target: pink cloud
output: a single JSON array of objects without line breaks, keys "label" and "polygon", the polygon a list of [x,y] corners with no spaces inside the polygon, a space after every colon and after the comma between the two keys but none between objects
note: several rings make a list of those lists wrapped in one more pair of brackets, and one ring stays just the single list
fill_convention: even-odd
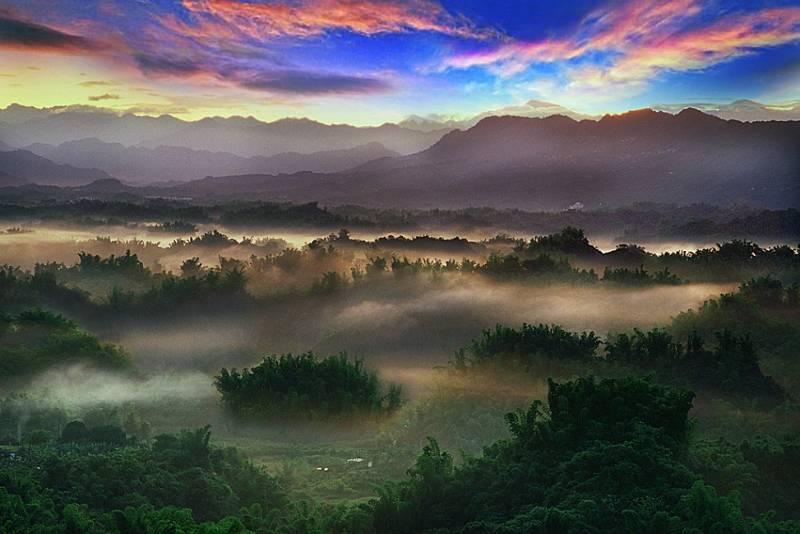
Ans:
[{"label": "pink cloud", "polygon": [[365,35],[414,31],[428,31],[466,38],[484,38],[498,35],[494,31],[477,28],[466,19],[449,13],[437,2],[429,0],[305,0],[298,2],[251,3],[238,0],[182,0],[182,6],[195,16],[193,25],[170,20],[171,27],[196,37],[203,35],[214,36],[239,34],[258,39],[266,39],[283,36],[298,37],[310,37],[320,35],[330,31],[345,30]]},{"label": "pink cloud", "polygon": [[585,83],[595,87],[624,84],[640,84],[660,72],[670,70],[699,70],[759,49],[800,41],[800,7],[775,8],[746,13],[732,13],[711,22],[699,22],[686,30],[686,25],[703,12],[704,6],[699,0],[668,0],[664,2],[649,1],[631,2],[591,13],[572,34],[561,38],[530,42],[512,42],[476,52],[457,55],[446,60],[443,68],[483,67],[502,76],[519,74],[535,63],[554,63],[578,59],[592,52],[609,53],[608,64],[567,68],[571,83],[580,82],[577,77],[586,76]]}]

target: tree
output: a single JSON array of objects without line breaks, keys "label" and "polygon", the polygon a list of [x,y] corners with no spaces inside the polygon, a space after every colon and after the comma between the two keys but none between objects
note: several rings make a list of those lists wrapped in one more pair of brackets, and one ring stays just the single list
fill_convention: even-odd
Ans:
[{"label": "tree", "polygon": [[83,422],[75,420],[68,423],[64,428],[61,435],[61,441],[67,443],[78,443],[88,441],[89,437],[89,430]]}]

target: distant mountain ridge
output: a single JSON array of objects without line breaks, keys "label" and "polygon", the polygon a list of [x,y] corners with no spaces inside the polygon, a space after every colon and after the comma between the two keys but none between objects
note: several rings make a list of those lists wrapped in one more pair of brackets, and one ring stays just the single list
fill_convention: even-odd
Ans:
[{"label": "distant mountain ridge", "polygon": [[579,113],[557,104],[538,100],[530,100],[522,104],[485,111],[463,120],[450,119],[439,116],[424,117],[413,115],[397,124],[405,127],[431,131],[445,129],[468,129],[474,126],[483,119],[494,116],[511,116],[533,118],[544,118],[555,115],[563,115],[577,120],[594,119],[599,117]]},{"label": "distant mountain ridge", "polygon": [[428,149],[413,155],[376,160],[351,171],[326,175],[304,173],[288,176],[255,175],[211,178],[172,188],[175,195],[200,197],[218,195],[266,198],[299,202],[317,200],[324,204],[357,204],[382,207],[454,207],[477,206],[508,207],[537,210],[564,209],[578,201],[588,208],[626,205],[642,201],[686,203],[706,202],[725,205],[737,203],[768,207],[796,207],[800,205],[800,121],[749,123],[723,120],[691,108],[676,115],[646,109],[590,120],[577,121],[560,115],[546,118],[487,117],[467,131],[452,131]]},{"label": "distant mountain ridge", "polygon": [[[554,115],[563,115],[579,121],[584,119],[599,120],[603,116],[580,113],[554,103],[537,100],[529,100],[523,104],[504,107],[483,112],[466,119],[454,119],[439,115],[429,116],[411,116],[397,124],[405,127],[429,130],[448,128],[453,129],[466,129],[470,128],[485,118],[496,116],[512,116],[534,118],[544,118]],[[653,105],[649,109],[676,114],[685,109],[693,108],[723,119],[747,122],[800,120],[800,101],[769,105],[754,101],[742,99],[728,103],[698,103],[664,104]]]},{"label": "distant mountain ridge", "polygon": [[60,165],[26,150],[10,150],[8,151],[0,151],[0,171],[8,176],[2,182],[10,182],[15,181],[20,183],[5,183],[5,185],[18,185],[22,183],[30,182],[42,185],[71,186],[83,185],[98,180],[113,178],[107,173],[97,169],[80,168],[69,165]]},{"label": "distant mountain ridge", "polygon": [[263,122],[252,117],[206,118],[195,121],[186,121],[167,115],[156,117],[114,113],[108,110],[82,107],[56,108],[51,110],[12,105],[0,111],[0,141],[15,147],[23,147],[38,143],[55,145],[87,138],[96,138],[104,142],[151,148],[170,146],[219,152],[228,152],[241,157],[269,156],[290,152],[306,154],[315,152],[349,149],[377,142],[389,150],[404,154],[414,153],[430,146],[449,130],[419,131],[388,123],[377,127],[359,127],[342,124],[329,125],[307,119],[283,119],[271,122]]},{"label": "distant mountain ridge", "polygon": [[775,121],[800,120],[800,101],[790,102],[778,105],[768,105],[751,100],[742,99],[727,104],[695,103],[676,105],[655,105],[652,109],[674,113],[690,107],[723,119],[745,121],[749,122],[758,121]]},{"label": "distant mountain ridge", "polygon": [[325,172],[336,172],[349,169],[378,158],[399,156],[398,152],[390,151],[378,143],[371,143],[347,149],[317,152],[309,154],[285,153],[267,157],[260,156],[247,158],[224,152],[199,151],[183,147],[159,146],[155,148],[127,147],[119,143],[106,143],[95,138],[66,142],[56,146],[39,143],[28,145],[26,149],[55,162],[80,167],[97,167],[120,179],[133,182],[145,183],[194,180],[210,175],[260,173],[267,174],[293,173],[302,171]]},{"label": "distant mountain ridge", "polygon": [[[588,209],[630,205],[637,202],[688,204],[741,205],[770,208],[800,207],[800,121],[748,122],[724,120],[689,107],[676,114],[645,109],[589,120],[578,120],[562,115],[539,118],[504,116],[483,118],[470,129],[451,131],[430,147],[406,156],[382,156],[341,172],[249,173],[208,177],[176,185],[134,188],[114,181],[103,171],[59,165],[26,151],[0,152],[0,172],[36,183],[91,184],[69,194],[163,196],[201,199],[212,202],[223,200],[319,201],[323,205],[358,204],[371,207],[416,208],[454,208],[476,206],[550,211],[581,204]],[[153,160],[159,149],[134,148],[130,154],[143,154]],[[24,186],[28,190],[50,195],[47,189]],[[11,157],[19,158],[16,164],[7,163]]]}]

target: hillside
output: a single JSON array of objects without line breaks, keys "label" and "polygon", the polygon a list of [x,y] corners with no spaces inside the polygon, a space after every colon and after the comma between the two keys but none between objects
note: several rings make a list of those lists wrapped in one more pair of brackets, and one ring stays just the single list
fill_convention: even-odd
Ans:
[{"label": "hillside", "polygon": [[11,151],[0,151],[0,172],[16,177],[15,183],[11,183],[7,178],[3,180],[4,185],[18,185],[26,181],[44,185],[71,186],[86,184],[98,180],[112,178],[106,172],[96,169],[79,168],[68,165],[60,165],[26,150],[15,150]]}]

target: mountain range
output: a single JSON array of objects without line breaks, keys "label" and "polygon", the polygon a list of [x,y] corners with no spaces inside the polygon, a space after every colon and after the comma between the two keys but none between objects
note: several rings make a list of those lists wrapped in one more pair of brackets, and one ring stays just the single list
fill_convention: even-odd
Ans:
[{"label": "mountain range", "polygon": [[317,152],[349,149],[372,143],[379,143],[389,150],[403,154],[415,153],[432,145],[449,129],[422,131],[387,123],[377,127],[359,127],[342,124],[329,125],[307,119],[283,119],[266,123],[251,117],[212,117],[188,122],[168,115],[153,117],[117,113],[100,108],[78,107],[38,109],[14,104],[0,110],[0,141],[17,149],[38,143],[56,146],[66,142],[94,138],[104,142],[150,148],[166,146],[218,152],[227,152],[241,157],[270,156],[289,152],[305,154]]},{"label": "mountain range", "polygon": [[[414,114],[398,124],[407,128],[431,131],[446,129],[466,129],[470,128],[485,118],[496,116],[513,116],[535,118],[543,118],[555,115],[562,115],[578,120],[588,119],[599,120],[603,116],[579,113],[558,104],[536,100],[530,100],[522,104],[494,109],[480,113],[465,119],[456,119],[440,115],[419,116]],[[777,105],[769,105],[750,100],[738,100],[726,104],[695,102],[676,104],[663,104],[651,106],[650,109],[676,114],[684,109],[691,108],[700,110],[707,114],[728,120],[736,120],[745,122],[760,121],[771,121],[800,120],[800,100]]]},{"label": "mountain range", "polygon": [[35,183],[43,185],[74,186],[86,184],[98,180],[109,179],[112,177],[108,173],[94,168],[90,169],[55,163],[48,159],[37,155],[27,150],[17,150],[0,147],[0,186],[13,186],[28,183]]},{"label": "mountain range", "polygon": [[[551,210],[577,205],[592,207],[622,206],[639,201],[671,202],[681,204],[700,202],[722,205],[742,204],[776,208],[800,206],[800,121],[745,122],[725,120],[689,107],[676,114],[646,109],[589,120],[556,115],[540,118],[513,116],[488,116],[465,130],[449,130],[428,147],[411,154],[396,153],[374,141],[364,145],[309,154],[294,153],[252,157],[173,146],[125,146],[98,139],[84,139],[53,145],[38,143],[26,145],[27,150],[12,150],[5,136],[6,151],[0,153],[0,184],[12,185],[21,181],[60,185],[85,185],[69,195],[129,195],[187,197],[210,201],[230,199],[256,199],[299,202],[319,201],[324,204],[357,204],[380,207],[450,207],[485,206]],[[32,111],[14,108],[4,123],[30,124]],[[162,181],[160,185],[134,188],[111,179]],[[221,119],[217,124],[238,125],[238,120]],[[407,126],[391,125],[397,131],[416,131]],[[179,185],[163,182],[197,177]],[[526,106],[530,109],[546,108],[545,102]],[[319,132],[319,123],[308,122],[312,132]],[[256,131],[277,123],[258,123]]]},{"label": "mountain range", "polygon": [[651,109],[676,113],[686,108],[694,108],[723,119],[747,122],[758,121],[773,121],[800,120],[800,100],[777,105],[768,105],[751,100],[738,100],[727,104],[701,103],[694,103],[675,105],[654,105]]},{"label": "mountain range", "polygon": [[639,201],[672,202],[682,204],[701,202],[778,207],[800,206],[800,121],[742,123],[724,120],[690,108],[675,115],[646,109],[590,120],[579,121],[558,115],[545,118],[489,117],[467,130],[450,132],[428,149],[412,155],[375,160],[350,171],[328,174],[303,173],[277,176],[249,175],[203,179],[171,188],[174,195],[193,197],[265,198],[301,202],[316,200],[326,204],[358,204],[383,207],[453,207],[476,206],[511,207],[539,210],[564,209],[577,203],[590,207],[622,206]]},{"label": "mountain range", "polygon": [[324,151],[307,154],[289,152],[266,157],[258,156],[247,158],[230,153],[195,150],[183,147],[165,146],[150,148],[132,146],[127,147],[119,143],[107,143],[95,138],[64,142],[57,146],[40,143],[29,145],[24,149],[60,164],[66,164],[77,167],[96,167],[120,179],[141,184],[158,182],[187,181],[210,175],[262,173],[267,174],[294,173],[303,171],[324,172],[337,172],[353,168],[375,159],[401,155],[374,142],[347,149]]},{"label": "mountain range", "polygon": [[513,116],[535,118],[543,118],[555,115],[563,115],[577,120],[599,118],[595,116],[579,113],[557,104],[536,100],[529,100],[523,104],[494,109],[477,114],[465,119],[455,119],[440,115],[433,115],[425,116],[413,115],[398,123],[398,125],[407,128],[428,131],[439,131],[445,129],[451,130],[458,129],[469,129],[485,118],[496,116]]}]

